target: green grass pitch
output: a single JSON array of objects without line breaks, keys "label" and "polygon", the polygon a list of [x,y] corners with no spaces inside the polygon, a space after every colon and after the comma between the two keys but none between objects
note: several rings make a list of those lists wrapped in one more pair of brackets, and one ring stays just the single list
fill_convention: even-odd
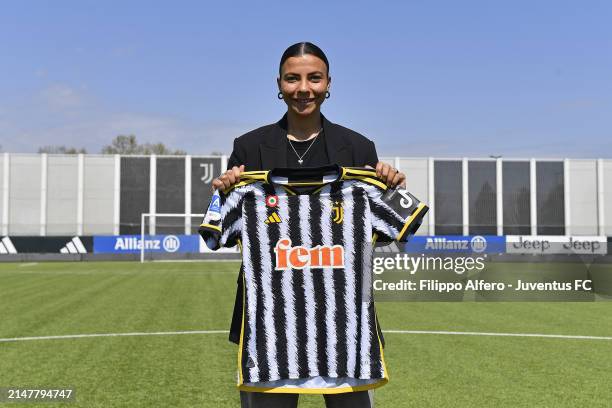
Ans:
[{"label": "green grass pitch", "polygon": [[[233,304],[238,264],[233,262],[93,263],[0,264],[0,338],[106,333],[163,332],[206,330],[227,330]],[[390,377],[390,383],[374,392],[377,407],[612,407],[612,340],[602,340],[387,333],[385,353]],[[77,402],[60,404],[46,403],[44,407],[239,407],[238,393],[235,387],[236,346],[228,342],[226,334],[182,334],[168,335],[106,337],[0,342],[0,387],[72,386],[76,389]],[[612,336],[612,302],[561,303],[473,302],[451,303],[422,302],[382,303],[376,305],[382,329],[558,334],[598,336]],[[324,404],[321,395],[300,396],[300,407],[320,407]]]}]

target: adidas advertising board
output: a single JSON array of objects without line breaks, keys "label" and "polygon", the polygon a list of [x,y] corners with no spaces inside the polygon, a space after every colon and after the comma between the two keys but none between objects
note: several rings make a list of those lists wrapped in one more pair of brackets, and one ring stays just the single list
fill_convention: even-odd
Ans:
[{"label": "adidas advertising board", "polygon": [[[120,235],[118,236],[24,236],[0,237],[0,256],[5,255],[33,253],[50,253],[73,254],[100,253],[139,253],[141,246],[141,235]],[[176,253],[213,253],[206,245],[199,235],[155,235],[145,237],[145,247],[147,252]],[[225,248],[216,252],[238,253],[237,248]]]},{"label": "adidas advertising board", "polygon": [[566,254],[605,255],[608,253],[607,248],[607,237],[603,236],[524,236],[506,236],[506,252],[517,254]]},{"label": "adidas advertising board", "polygon": [[74,254],[84,254],[93,252],[93,237],[89,236],[13,236],[11,237],[5,236],[0,239],[0,256],[4,254],[35,253],[51,253]]},{"label": "adidas advertising board", "polygon": [[11,240],[7,235],[0,240],[0,254],[15,254],[18,252],[17,251],[14,245]]},{"label": "adidas advertising board", "polygon": [[87,253],[87,251],[79,238],[79,237],[74,236],[71,240],[66,243],[66,245],[61,248],[60,249],[60,253],[78,254],[82,254]]}]

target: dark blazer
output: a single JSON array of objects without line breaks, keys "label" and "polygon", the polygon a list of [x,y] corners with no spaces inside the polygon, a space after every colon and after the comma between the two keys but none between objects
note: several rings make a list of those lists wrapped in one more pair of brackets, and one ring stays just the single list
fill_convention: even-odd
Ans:
[{"label": "dark blazer", "polygon": [[[249,132],[235,139],[233,150],[228,161],[228,169],[236,166],[245,165],[245,171],[268,170],[279,167],[286,167],[287,159],[287,120],[286,115],[276,123],[264,126]],[[375,167],[378,161],[376,150],[373,142],[356,132],[331,122],[321,115],[326,144],[326,148],[330,163],[342,166],[363,166],[368,165]],[[238,284],[229,337],[230,342],[239,343],[241,329],[243,302],[243,274],[242,267],[238,277]],[[384,346],[384,340],[379,328],[379,335]]]},{"label": "dark blazer", "polygon": [[[287,120],[286,115],[276,123],[264,126],[249,132],[235,139],[233,150],[228,161],[228,168],[245,164],[245,171],[268,170],[279,167],[286,167],[287,141]],[[361,166],[368,165],[375,167],[378,159],[374,143],[359,133],[331,122],[321,115],[327,153],[331,164],[337,164],[341,166]]]}]

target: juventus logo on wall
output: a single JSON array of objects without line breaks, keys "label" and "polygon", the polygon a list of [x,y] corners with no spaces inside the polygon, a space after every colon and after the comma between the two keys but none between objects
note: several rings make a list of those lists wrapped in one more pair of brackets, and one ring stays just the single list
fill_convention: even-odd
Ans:
[{"label": "juventus logo on wall", "polygon": [[207,184],[211,182],[213,178],[213,163],[200,163],[200,167],[204,170],[201,180],[203,183]]},{"label": "juventus logo on wall", "polygon": [[333,217],[332,221],[338,224],[342,223],[343,219],[344,212],[343,210],[342,203],[338,201],[337,200],[332,208],[333,216]]}]

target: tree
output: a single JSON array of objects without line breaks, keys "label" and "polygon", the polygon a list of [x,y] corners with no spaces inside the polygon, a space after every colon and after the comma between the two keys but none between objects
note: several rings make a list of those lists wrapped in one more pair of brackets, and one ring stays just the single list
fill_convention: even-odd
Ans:
[{"label": "tree", "polygon": [[146,143],[140,147],[142,147],[142,154],[151,155],[149,154],[164,155],[186,155],[185,151],[179,149],[173,150],[167,147],[162,143],[156,143],[152,144]]},{"label": "tree", "polygon": [[85,154],[88,152],[83,148],[67,147],[63,145],[49,145],[47,146],[43,146],[38,149],[38,153],[61,154]]},{"label": "tree", "polygon": [[119,135],[113,139],[110,145],[103,147],[101,153],[106,154],[139,154],[139,147],[135,135]]},{"label": "tree", "polygon": [[102,148],[101,153],[106,154],[122,154],[127,155],[132,154],[153,155],[151,154],[160,155],[186,155],[186,152],[182,150],[173,150],[167,147],[162,143],[146,143],[139,145],[135,135],[119,135],[114,138],[110,145],[108,145]]}]

